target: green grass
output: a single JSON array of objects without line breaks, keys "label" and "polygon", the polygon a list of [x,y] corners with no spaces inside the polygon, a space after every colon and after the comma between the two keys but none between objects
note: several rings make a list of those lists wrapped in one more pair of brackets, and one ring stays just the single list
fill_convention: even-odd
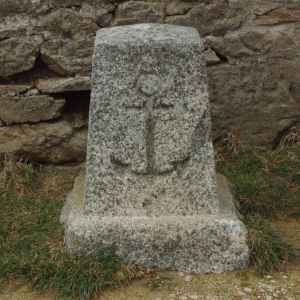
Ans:
[{"label": "green grass", "polygon": [[240,212],[247,226],[249,233],[248,244],[249,242],[251,264],[255,267],[258,273],[263,274],[278,269],[288,261],[294,257],[295,253],[290,245],[288,245],[272,225],[272,220],[277,218],[300,217],[300,150],[298,144],[283,151],[273,151],[265,149],[259,149],[244,147],[235,153],[227,151],[223,152],[220,156],[224,158],[218,162],[218,170],[226,176],[232,184],[235,197]]},{"label": "green grass", "polygon": [[268,218],[273,218],[280,215],[287,216],[294,214],[300,214],[300,150],[296,148],[285,152],[279,152],[262,149],[247,148],[242,150],[236,154],[227,154],[226,158],[218,163],[218,170],[228,178],[233,185],[234,194],[239,204],[241,213],[246,216],[253,215],[259,215]]},{"label": "green grass", "polygon": [[250,262],[255,268],[258,273],[263,275],[272,271],[280,269],[287,261],[294,257],[295,253],[292,247],[284,241],[278,232],[273,228],[271,223],[260,215],[247,217],[245,220],[248,230],[248,243],[250,251]]},{"label": "green grass", "polygon": [[[137,272],[122,266],[121,262],[112,249],[99,252],[93,257],[72,257],[65,251],[63,243],[63,228],[59,221],[63,201],[54,199],[44,199],[41,192],[37,192],[39,185],[39,175],[31,164],[20,165],[16,168],[7,168],[7,174],[13,175],[10,184],[0,192],[0,284],[12,280],[23,280],[31,283],[33,287],[42,290],[55,290],[65,297],[87,299],[106,288],[117,286],[134,278],[143,276],[143,272]],[[259,273],[269,272],[278,268],[293,256],[293,251],[272,226],[272,220],[277,217],[300,217],[300,149],[293,147],[284,151],[276,152],[264,149],[244,148],[237,152],[223,151],[218,166],[219,171],[228,177],[233,186],[234,194],[249,231],[249,247],[251,251],[251,262],[256,268]],[[153,288],[161,286],[161,279],[154,279]],[[8,186],[12,191],[7,192]]]},{"label": "green grass", "polygon": [[27,197],[19,197],[11,193],[2,192],[0,195],[0,216],[1,220],[0,227],[0,282],[3,283],[10,280],[25,280],[33,285],[33,287],[42,290],[46,290],[53,289],[58,291],[61,295],[71,297],[78,297],[83,300],[90,297],[107,287],[111,287],[115,286],[121,282],[127,280],[129,275],[122,268],[120,260],[114,254],[111,250],[99,252],[95,257],[72,257],[65,252],[63,245],[63,231],[58,219],[62,206],[62,201],[39,199]]},{"label": "green grass", "polygon": [[21,176],[23,179],[24,184],[32,190],[34,190],[37,186],[37,174],[32,164],[30,163],[23,163],[21,168],[20,169]]}]

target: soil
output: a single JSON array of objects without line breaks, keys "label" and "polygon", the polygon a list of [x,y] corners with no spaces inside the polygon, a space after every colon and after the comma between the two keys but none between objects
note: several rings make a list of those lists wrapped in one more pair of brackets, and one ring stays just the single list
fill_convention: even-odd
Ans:
[{"label": "soil", "polygon": [[[230,299],[239,300],[261,299],[268,300],[276,299],[285,300],[300,300],[300,266],[291,265],[283,272],[278,272],[262,277],[257,276],[252,269],[241,272],[235,272],[223,274],[195,275],[173,272],[158,272],[154,278],[140,280],[132,283],[126,287],[106,291],[101,295],[97,296],[92,300],[222,300],[232,300]],[[12,284],[0,293],[0,300],[67,300],[58,296],[55,293],[41,294],[32,291],[29,286],[23,285]]]}]

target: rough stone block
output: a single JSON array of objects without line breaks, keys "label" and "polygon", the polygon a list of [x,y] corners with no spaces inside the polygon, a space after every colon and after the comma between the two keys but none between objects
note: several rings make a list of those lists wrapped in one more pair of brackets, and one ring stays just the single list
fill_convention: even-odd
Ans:
[{"label": "rough stone block", "polygon": [[54,119],[60,117],[65,103],[65,99],[55,99],[51,97],[44,95],[38,95],[36,96],[17,96],[13,97],[7,96],[0,97],[0,105],[3,107],[0,112],[0,120],[4,123],[8,125],[19,123],[36,123],[42,121]]},{"label": "rough stone block", "polygon": [[[211,134],[206,69],[203,44],[196,30],[188,27],[168,25],[141,24],[101,30],[97,33],[93,64],[91,112],[90,117],[85,195],[75,192],[64,209],[72,213],[63,213],[62,219],[66,225],[66,244],[71,252],[81,254],[92,252],[101,247],[116,247],[119,255],[128,263],[161,268],[198,272],[217,272],[238,269],[247,265],[248,251],[246,240],[246,229],[236,216],[232,201],[218,196]],[[74,201],[82,205],[81,210],[75,207]]]},{"label": "rough stone block", "polygon": [[17,156],[30,159],[30,160],[44,163],[57,164],[71,162],[79,162],[84,160],[86,156],[86,146],[87,130],[83,127],[78,129],[77,124],[72,124],[72,122],[64,120],[60,120],[56,122],[44,122],[36,124],[19,124],[11,126],[4,126],[0,121],[0,154],[12,153]]},{"label": "rough stone block", "polygon": [[37,89],[41,91],[42,92],[51,94],[68,92],[81,91],[89,91],[90,89],[90,77],[84,76],[76,76],[78,77],[64,78],[39,79],[36,84]]},{"label": "rough stone block", "polygon": [[163,22],[164,8],[164,4],[160,2],[140,1],[130,1],[119,4],[119,5],[116,11],[114,25],[125,25],[138,23],[153,22]]},{"label": "rough stone block", "polygon": [[238,219],[231,192],[227,181],[224,176],[218,174],[217,178],[218,196],[222,213],[217,215],[202,214],[197,216],[163,216],[154,218],[144,217],[99,217],[95,215],[86,215],[84,211],[85,201],[85,175],[83,171],[76,179],[72,190],[69,194],[61,214],[60,221],[65,224],[65,241],[69,251],[75,255],[83,255],[95,252],[98,249],[112,247],[117,248],[117,253],[129,264],[136,264],[148,267],[156,267],[187,272],[213,272],[217,273],[245,268],[248,263],[247,232],[243,223]]}]

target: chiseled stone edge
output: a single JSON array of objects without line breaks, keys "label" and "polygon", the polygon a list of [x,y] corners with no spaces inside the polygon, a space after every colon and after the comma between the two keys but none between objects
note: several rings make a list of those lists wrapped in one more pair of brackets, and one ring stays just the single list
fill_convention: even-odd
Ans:
[{"label": "chiseled stone edge", "polygon": [[202,215],[190,217],[186,216],[162,216],[157,218],[149,217],[100,217],[96,215],[85,215],[84,209],[85,176],[82,172],[76,179],[73,189],[68,196],[61,215],[61,221],[65,226],[65,241],[68,251],[75,255],[83,255],[94,253],[97,249],[110,247],[116,248],[116,252],[126,263],[179,271],[203,273],[212,272],[217,273],[242,269],[248,265],[249,257],[249,250],[247,244],[247,230],[243,223],[238,219],[227,181],[223,176],[218,176],[219,198],[222,203],[222,215]]}]

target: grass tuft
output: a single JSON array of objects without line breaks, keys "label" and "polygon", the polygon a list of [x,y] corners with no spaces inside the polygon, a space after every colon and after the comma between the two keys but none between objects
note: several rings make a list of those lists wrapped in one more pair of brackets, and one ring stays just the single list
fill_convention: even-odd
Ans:
[{"label": "grass tuft", "polygon": [[244,216],[244,220],[248,228],[249,234],[248,240],[250,249],[251,263],[260,275],[280,268],[295,255],[291,246],[288,245],[276,230],[272,227],[272,221],[279,217],[287,218],[292,217],[300,217],[300,150],[298,144],[283,151],[269,151],[265,149],[258,149],[246,147],[240,147],[239,151],[233,151],[223,150],[219,155],[218,168],[220,172],[227,176],[233,187],[233,189],[240,213]]},{"label": "grass tuft", "polygon": [[63,242],[63,231],[58,219],[62,206],[62,201],[48,200],[22,196],[21,197],[11,193],[2,192],[0,195],[0,216],[1,220],[0,227],[0,281],[3,282],[16,279],[29,281],[35,289],[43,290],[54,289],[64,296],[78,297],[81,299],[88,299],[100,291],[107,287],[112,287],[124,282],[134,275],[123,268],[119,259],[112,250],[108,249],[106,251],[98,252],[94,257],[72,257],[64,251]]},{"label": "grass tuft", "polygon": [[256,269],[259,274],[263,275],[272,271],[278,270],[288,261],[295,255],[294,251],[291,246],[284,241],[276,230],[271,225],[270,221],[258,215],[254,216],[246,217],[245,221],[248,228],[248,243],[250,251],[250,262]]},{"label": "grass tuft", "polygon": [[240,150],[237,154],[227,153],[221,157],[226,158],[218,162],[218,167],[220,172],[227,176],[230,181],[233,185],[233,190],[236,198],[239,204],[241,214],[246,216],[253,215],[258,215],[269,218],[277,217],[281,215],[285,216],[296,215],[300,214],[300,149],[295,148],[293,152],[272,152],[265,150],[250,148],[245,148]]}]

